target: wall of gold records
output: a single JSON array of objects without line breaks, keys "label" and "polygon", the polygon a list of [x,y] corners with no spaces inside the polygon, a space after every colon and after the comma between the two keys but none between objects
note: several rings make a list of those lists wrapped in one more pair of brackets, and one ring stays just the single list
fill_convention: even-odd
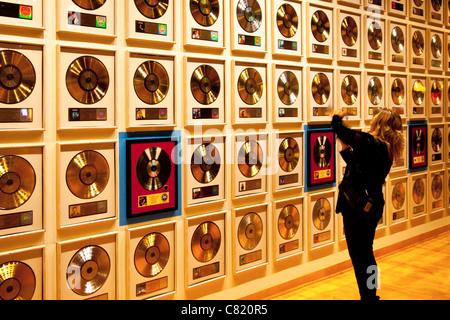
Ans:
[{"label": "wall of gold records", "polygon": [[[344,168],[337,149],[323,139],[334,140],[327,127],[333,108],[346,108],[350,127],[367,130],[373,111],[380,106],[394,107],[401,115],[407,144],[403,160],[396,163],[384,186],[386,200],[385,213],[376,233],[375,250],[448,225],[450,221],[450,81],[450,9],[447,1],[379,0],[275,1],[259,0],[161,1],[0,0],[0,233],[1,299],[23,298],[28,299],[236,299],[349,259],[340,215],[334,215],[337,186]],[[137,205],[123,206],[129,191],[139,193],[138,185],[158,183],[164,163],[149,165],[151,156],[143,163],[151,175],[144,184],[127,163],[150,145],[164,149],[170,142],[151,139],[175,130],[181,146],[179,176],[167,178],[163,193],[147,193]],[[146,215],[152,209],[169,205],[179,199],[177,209]],[[201,158],[202,145],[210,157]],[[203,161],[191,165],[197,154]],[[218,167],[212,160],[223,159]]]}]

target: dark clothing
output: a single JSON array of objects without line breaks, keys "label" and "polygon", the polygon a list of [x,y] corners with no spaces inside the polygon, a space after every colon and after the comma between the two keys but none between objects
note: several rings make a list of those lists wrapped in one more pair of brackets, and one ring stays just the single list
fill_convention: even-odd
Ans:
[{"label": "dark clothing", "polygon": [[348,247],[359,289],[361,299],[376,299],[376,289],[370,289],[367,285],[367,279],[374,274],[367,271],[370,266],[377,266],[373,253],[373,241],[376,227],[383,213],[384,201],[382,189],[386,177],[390,170],[392,162],[389,158],[387,145],[370,134],[353,130],[344,126],[340,117],[335,115],[332,120],[331,125],[339,139],[350,147],[341,151],[341,155],[346,163],[346,170],[344,176],[351,183],[355,190],[361,191],[366,190],[368,194],[373,200],[373,207],[368,213],[359,208],[352,209],[343,195],[339,192],[336,208],[336,213],[343,213],[344,230]]}]

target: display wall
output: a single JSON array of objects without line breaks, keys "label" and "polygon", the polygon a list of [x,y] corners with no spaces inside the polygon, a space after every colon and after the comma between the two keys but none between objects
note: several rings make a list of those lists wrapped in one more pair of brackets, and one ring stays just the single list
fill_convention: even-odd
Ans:
[{"label": "display wall", "polygon": [[0,255],[1,299],[238,299],[348,260],[341,216],[334,213],[338,184],[345,170],[337,142],[329,126],[333,110],[340,107],[348,112],[347,125],[366,132],[376,109],[385,106],[393,108],[401,115],[406,145],[403,158],[395,163],[384,187],[385,211],[376,233],[375,250],[447,229],[450,222],[450,81],[450,7],[441,1],[332,0],[328,1],[234,0],[86,1],[12,0],[0,2]]}]

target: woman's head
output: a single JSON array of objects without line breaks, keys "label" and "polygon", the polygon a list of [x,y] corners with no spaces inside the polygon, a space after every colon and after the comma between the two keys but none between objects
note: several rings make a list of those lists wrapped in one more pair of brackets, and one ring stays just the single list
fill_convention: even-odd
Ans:
[{"label": "woman's head", "polygon": [[369,132],[374,136],[380,139],[386,143],[388,147],[390,159],[393,160],[400,158],[402,155],[404,147],[404,138],[402,132],[402,121],[398,113],[388,108],[382,108],[374,115]]}]

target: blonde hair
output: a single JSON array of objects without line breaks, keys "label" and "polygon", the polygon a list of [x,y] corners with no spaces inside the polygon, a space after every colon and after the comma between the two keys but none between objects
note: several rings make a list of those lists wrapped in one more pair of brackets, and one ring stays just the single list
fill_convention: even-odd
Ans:
[{"label": "blonde hair", "polygon": [[371,128],[370,133],[375,137],[385,142],[388,148],[389,158],[393,161],[402,157],[403,152],[405,145],[404,138],[402,132],[402,121],[398,113],[393,110],[389,108],[381,108],[374,116],[371,124]]}]

